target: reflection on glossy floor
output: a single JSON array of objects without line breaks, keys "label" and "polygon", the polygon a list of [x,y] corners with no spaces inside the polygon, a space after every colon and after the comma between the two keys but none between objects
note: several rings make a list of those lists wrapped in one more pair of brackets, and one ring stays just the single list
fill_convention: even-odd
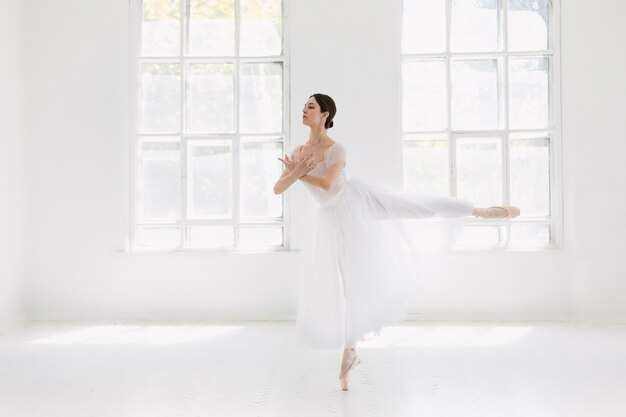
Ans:
[{"label": "reflection on glossy floor", "polygon": [[427,323],[406,321],[357,346],[361,362],[350,377],[350,391],[340,390],[338,376],[342,350],[316,350],[295,346],[294,322],[248,322],[136,324],[34,324],[15,336],[0,337],[0,416],[23,417],[62,417],[256,416],[360,416],[434,416],[560,417],[623,416],[626,405],[626,325],[580,325],[564,323]]}]

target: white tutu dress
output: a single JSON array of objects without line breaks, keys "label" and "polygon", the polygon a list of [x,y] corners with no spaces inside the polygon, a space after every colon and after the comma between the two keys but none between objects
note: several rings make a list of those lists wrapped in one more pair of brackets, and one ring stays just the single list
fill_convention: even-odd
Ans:
[{"label": "white tutu dress", "polygon": [[[319,204],[314,221],[314,231],[299,281],[296,327],[296,340],[301,345],[316,348],[335,348],[349,346],[372,335],[379,335],[382,328],[400,321],[406,313],[407,303],[420,278],[418,255],[401,223],[402,218],[460,217],[472,215],[473,204],[465,200],[449,197],[418,196],[401,187],[356,177],[348,178],[345,166],[332,190],[327,191],[304,182]],[[307,174],[322,177],[332,164],[346,162],[346,149],[336,142],[326,150],[324,160]],[[291,150],[292,161],[299,161],[300,146]]]}]

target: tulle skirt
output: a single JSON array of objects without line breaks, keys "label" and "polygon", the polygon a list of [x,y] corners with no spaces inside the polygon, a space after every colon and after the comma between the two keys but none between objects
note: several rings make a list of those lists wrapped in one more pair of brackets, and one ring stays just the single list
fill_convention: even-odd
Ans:
[{"label": "tulle skirt", "polygon": [[344,346],[347,341],[358,341],[379,335],[383,327],[399,322],[405,317],[409,301],[417,289],[425,271],[421,262],[421,252],[415,248],[402,220],[406,218],[459,217],[472,215],[473,203],[458,198],[418,196],[398,186],[352,177],[331,200],[317,208],[313,236],[299,277],[296,329],[296,338],[300,345],[316,348],[336,348]]}]

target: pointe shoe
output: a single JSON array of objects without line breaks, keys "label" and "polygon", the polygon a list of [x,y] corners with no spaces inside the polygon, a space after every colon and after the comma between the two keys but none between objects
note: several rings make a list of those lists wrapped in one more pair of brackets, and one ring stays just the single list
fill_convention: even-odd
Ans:
[{"label": "pointe shoe", "polygon": [[490,209],[495,208],[499,208],[504,210],[507,213],[498,215],[498,214],[490,218],[512,218],[516,217],[520,215],[520,210],[518,207],[512,206],[492,206],[488,208]]},{"label": "pointe shoe", "polygon": [[354,352],[354,356],[348,360],[342,359],[341,370],[339,377],[340,383],[342,390],[346,391],[348,390],[349,376],[350,372],[360,363],[359,357]]}]

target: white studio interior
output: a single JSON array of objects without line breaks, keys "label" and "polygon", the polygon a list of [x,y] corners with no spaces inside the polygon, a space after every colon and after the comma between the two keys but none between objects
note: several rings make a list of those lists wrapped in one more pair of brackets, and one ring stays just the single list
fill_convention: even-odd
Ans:
[{"label": "white studio interior", "polygon": [[[95,0],[0,1],[0,222],[0,416],[28,417],[51,416],[446,416],[603,417],[624,415],[626,378],[626,222],[621,205],[626,204],[626,79],[626,3],[615,0],[398,0],[381,2],[262,0]],[[341,390],[337,380],[342,349],[310,349],[295,342],[299,278],[307,269],[318,204],[300,180],[280,195],[271,192],[284,167],[278,159],[307,142],[310,130],[302,116],[313,93],[329,94],[338,105],[330,137],[347,149],[346,172],[426,194],[464,198],[481,207],[510,204],[521,208],[521,216],[511,219],[466,219],[441,228],[440,223],[416,222],[406,229],[422,244],[424,264],[430,272],[411,301],[405,319],[356,345],[361,362],[350,376],[350,391]]]}]

